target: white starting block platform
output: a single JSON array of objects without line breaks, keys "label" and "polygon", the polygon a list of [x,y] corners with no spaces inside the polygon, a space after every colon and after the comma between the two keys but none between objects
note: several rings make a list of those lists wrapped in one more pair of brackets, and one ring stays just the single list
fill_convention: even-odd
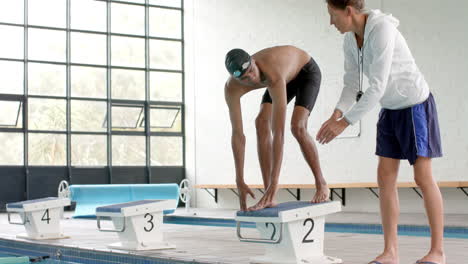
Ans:
[{"label": "white starting block platform", "polygon": [[[163,222],[163,211],[176,207],[177,200],[142,200],[137,201],[111,205],[96,208],[97,224],[99,230],[105,232],[117,232],[119,236],[120,242],[108,245],[107,247],[124,250],[150,250],[175,248],[175,246],[168,243],[164,242],[163,235],[161,229]],[[111,217],[115,229],[103,229],[101,226],[102,217]]]},{"label": "white starting block platform", "polygon": [[[325,215],[341,211],[341,205],[339,201],[314,204],[307,202],[290,202],[282,203],[273,208],[267,208],[256,211],[238,211],[236,216],[237,226],[237,235],[241,242],[246,242],[265,243],[266,255],[250,259],[250,263],[275,264],[328,264],[343,263],[341,259],[325,256],[323,252],[324,244]],[[260,238],[246,238],[241,235],[241,222],[255,222],[256,226],[260,233]]]},{"label": "white starting block platform", "polygon": [[[8,220],[10,224],[24,225],[26,230],[26,234],[20,234],[16,237],[37,240],[50,239],[56,239],[67,238],[62,232],[60,225],[60,221],[63,215],[63,208],[70,205],[70,199],[50,197],[49,198],[45,198],[25,201],[12,203],[7,204],[6,207],[8,215]],[[11,213],[19,213],[22,222],[13,222],[11,218]]]}]

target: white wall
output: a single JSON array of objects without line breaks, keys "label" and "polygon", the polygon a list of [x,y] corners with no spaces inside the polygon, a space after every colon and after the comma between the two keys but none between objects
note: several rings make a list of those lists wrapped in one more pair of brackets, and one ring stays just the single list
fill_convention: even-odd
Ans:
[{"label": "white wall", "polygon": [[[217,0],[185,0],[186,10],[186,89],[187,175],[195,184],[211,184],[234,183],[235,175],[230,143],[231,128],[227,108],[224,101],[223,87],[228,75],[224,67],[224,54],[232,48],[243,48],[251,53],[270,46],[289,44],[297,46],[309,52],[321,67],[323,79],[317,104],[310,117],[309,131],[314,137],[322,122],[328,118],[335,105],[341,91],[343,70],[342,37],[329,23],[326,5],[323,0],[257,0],[239,1]],[[436,98],[438,106],[445,157],[434,161],[434,173],[439,181],[467,179],[468,160],[466,156],[468,145],[462,134],[467,128],[468,121],[461,119],[468,114],[468,104],[463,104],[467,91],[463,76],[468,72],[467,50],[468,36],[463,26],[467,24],[468,18],[463,15],[463,10],[468,10],[468,3],[462,0],[450,1],[453,5],[442,6],[442,1],[367,0],[369,8],[380,8],[392,13],[401,20],[400,30],[406,38],[419,66],[426,77]],[[376,177],[375,131],[378,109],[377,107],[362,120],[360,137],[341,138],[325,146],[318,146],[323,173],[329,183],[356,182],[374,182]],[[263,91],[256,91],[245,95],[242,101],[245,134],[247,139],[245,170],[246,182],[252,184],[262,183],[256,152],[256,140],[254,123]],[[286,136],[284,157],[280,183],[313,183],[313,177],[292,135],[288,132]],[[367,190],[352,190],[347,193],[348,205],[345,210],[356,211],[378,211],[378,200]],[[237,208],[237,198],[231,191],[221,191],[218,205],[205,191],[197,192],[194,206],[203,207],[216,207]],[[444,189],[447,212],[468,212],[468,198],[460,191]],[[421,201],[412,190],[401,190],[402,211],[422,211]],[[412,169],[403,161],[399,181],[412,181]],[[293,199],[287,192],[281,191],[279,195],[280,201]],[[359,132],[359,126],[347,130],[347,135],[353,136]],[[303,199],[310,199],[313,191],[307,191],[302,194]]]}]

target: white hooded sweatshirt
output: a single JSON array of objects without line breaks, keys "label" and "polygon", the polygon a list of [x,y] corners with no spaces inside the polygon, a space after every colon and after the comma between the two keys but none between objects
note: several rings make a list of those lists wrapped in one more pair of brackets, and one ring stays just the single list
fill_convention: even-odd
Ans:
[{"label": "white hooded sweatshirt", "polygon": [[[354,32],[346,33],[344,39],[345,69],[344,86],[341,96],[336,108],[342,112],[346,121],[351,124],[355,123],[380,102],[382,108],[391,109],[403,109],[421,103],[429,97],[429,88],[422,74],[417,66],[404,38],[397,29],[399,21],[391,15],[387,15],[378,10],[372,10],[365,12],[369,15],[365,27],[364,42],[360,51],[358,47]],[[369,86],[356,104],[356,95],[359,90],[359,55],[362,51],[364,71],[369,80]]]}]

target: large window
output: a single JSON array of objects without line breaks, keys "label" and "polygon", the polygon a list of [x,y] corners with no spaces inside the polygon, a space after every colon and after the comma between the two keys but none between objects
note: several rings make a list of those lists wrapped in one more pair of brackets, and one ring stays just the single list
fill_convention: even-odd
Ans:
[{"label": "large window", "polygon": [[0,87],[0,141],[5,151],[0,156],[0,166],[110,166],[184,166],[184,127],[183,0],[10,0],[0,1],[0,69],[2,76]]}]

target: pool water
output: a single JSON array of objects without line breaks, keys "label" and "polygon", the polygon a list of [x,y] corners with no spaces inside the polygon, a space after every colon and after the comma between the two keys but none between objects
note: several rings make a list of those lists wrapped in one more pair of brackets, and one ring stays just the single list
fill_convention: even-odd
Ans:
[{"label": "pool water", "polygon": [[[53,260],[49,259],[46,259],[41,261],[35,262],[31,262],[29,263],[46,264],[77,264],[74,262],[69,262]],[[1,253],[0,254],[0,261],[1,261],[1,258],[6,257],[17,257],[19,256],[12,255]],[[35,257],[33,256],[32,256],[33,258]]]},{"label": "pool water", "polygon": [[[55,254],[60,253],[63,259],[64,260],[49,259],[39,262],[30,262],[33,264],[110,264],[127,264],[131,263],[142,264],[194,264],[199,262],[192,260],[188,261],[163,258],[158,258],[141,255],[111,252],[103,252],[91,250],[75,248],[66,248],[54,245],[36,244],[27,243],[20,241],[5,240],[0,237],[0,257],[31,256],[38,256],[50,254],[55,258]],[[3,264],[14,264],[12,263],[0,263]]]},{"label": "pool water", "polygon": [[[199,263],[197,262],[188,262],[181,260],[177,260],[162,258],[156,258],[126,254],[90,251],[84,249],[59,247],[52,245],[47,245],[24,243],[20,241],[7,240],[0,238],[0,257],[29,256],[54,255],[60,253],[65,261],[61,260],[49,259],[39,262],[33,262],[40,264],[74,264],[78,263],[91,264],[118,264],[127,263],[162,264],[170,264]],[[237,225],[234,219],[208,218],[177,216],[171,215],[164,217],[164,223],[171,224],[194,225],[217,227],[226,227],[233,228]],[[383,235],[382,225],[362,224],[329,223],[325,223],[325,232],[346,233],[372,234]],[[397,228],[400,236],[409,236],[430,237],[430,231],[427,226],[419,226],[401,225]],[[451,238],[468,239],[468,228],[464,227],[445,227],[444,237]],[[247,222],[241,224],[246,228],[256,228],[255,223]]]}]

